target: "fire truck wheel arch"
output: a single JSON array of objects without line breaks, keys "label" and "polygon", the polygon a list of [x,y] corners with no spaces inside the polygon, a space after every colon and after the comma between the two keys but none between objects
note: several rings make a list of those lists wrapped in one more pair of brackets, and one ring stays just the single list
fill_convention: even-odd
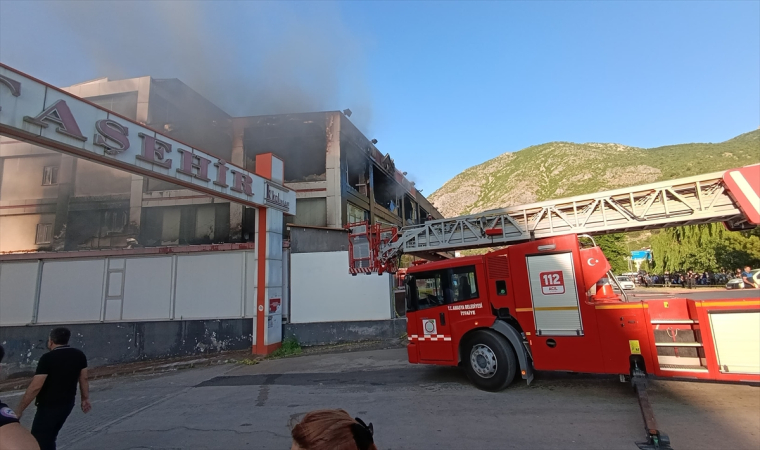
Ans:
[{"label": "fire truck wheel arch", "polygon": [[[499,391],[505,389],[513,380],[518,367],[516,355],[512,347],[504,336],[494,331],[481,329],[469,334],[462,347],[463,364],[469,380],[479,388],[488,391]],[[474,357],[481,359],[483,364],[489,365],[488,357],[495,359],[495,373],[485,376],[478,374],[472,361],[473,351],[488,354]]]},{"label": "fire truck wheel arch", "polygon": [[516,354],[523,380],[524,378],[529,385],[533,378],[533,369],[530,356],[525,348],[521,335],[513,326],[502,320],[496,320],[491,328],[506,337],[514,350]]}]

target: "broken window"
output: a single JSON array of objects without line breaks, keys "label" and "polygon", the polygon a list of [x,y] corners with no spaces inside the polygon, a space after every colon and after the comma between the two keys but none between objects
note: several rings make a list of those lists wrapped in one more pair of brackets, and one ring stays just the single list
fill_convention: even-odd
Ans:
[{"label": "broken window", "polygon": [[341,137],[341,154],[344,155],[345,165],[344,169],[348,186],[356,192],[366,197],[369,197],[369,172],[371,163],[366,155],[356,144],[350,141],[342,134]]},{"label": "broken window", "polygon": [[272,153],[284,161],[284,182],[310,182],[326,180],[326,156],[327,144],[326,117],[325,113],[304,113],[302,114],[288,114],[269,116],[260,116],[247,118],[249,126],[245,128],[244,137],[245,169],[251,171],[255,171],[255,158],[257,154]]},{"label": "broken window", "polygon": [[383,172],[378,168],[373,165],[373,178],[375,202],[382,206],[395,215],[401,217],[401,201],[400,194],[401,188],[394,180]]},{"label": "broken window", "polygon": [[232,153],[231,121],[228,115],[199,94],[177,79],[152,79],[149,109],[149,121],[148,125],[162,133],[192,147],[200,149],[226,161],[231,161]]},{"label": "broken window", "polygon": [[417,210],[417,206],[415,202],[408,195],[404,195],[404,224],[405,226],[418,224]]},{"label": "broken window", "polygon": [[230,233],[229,208],[229,203],[177,206],[163,207],[149,207],[143,209],[143,214],[140,240],[140,244],[144,246],[191,245],[197,245],[228,242]]},{"label": "broken window", "polygon": [[127,227],[129,215],[127,208],[117,209],[74,211],[70,211],[66,228],[66,241],[65,246],[66,250],[109,248],[118,248],[127,247],[126,239],[128,238]]}]

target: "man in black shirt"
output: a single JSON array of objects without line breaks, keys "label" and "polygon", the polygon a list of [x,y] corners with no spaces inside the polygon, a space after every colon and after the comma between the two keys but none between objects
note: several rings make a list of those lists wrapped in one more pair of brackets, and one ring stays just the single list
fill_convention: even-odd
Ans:
[{"label": "man in black shirt", "polygon": [[71,333],[68,329],[62,327],[51,330],[47,346],[51,350],[40,358],[34,378],[25,393],[17,409],[19,417],[35,397],[37,409],[30,433],[37,439],[41,450],[55,450],[57,435],[74,407],[78,381],[80,388],[82,412],[87,413],[91,408],[89,400],[89,387],[87,379],[87,359],[83,352],[68,345]]}]

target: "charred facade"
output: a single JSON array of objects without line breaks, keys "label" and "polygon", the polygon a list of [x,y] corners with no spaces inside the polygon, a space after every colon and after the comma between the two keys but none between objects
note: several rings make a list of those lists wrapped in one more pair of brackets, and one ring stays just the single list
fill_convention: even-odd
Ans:
[{"label": "charred facade", "polygon": [[[233,118],[179,80],[142,77],[124,80],[99,79],[72,86],[65,90],[234,164],[255,172],[256,154],[273,153],[285,162],[285,186],[297,192],[297,216],[284,218],[287,223],[306,226],[341,228],[348,223],[362,220],[400,226],[420,223],[429,216],[442,217],[395,166],[390,156],[384,155],[340,112],[319,112]],[[63,251],[246,242],[255,239],[254,211],[240,205],[182,188],[171,183],[136,175],[3,137],[0,149],[0,252]]]}]

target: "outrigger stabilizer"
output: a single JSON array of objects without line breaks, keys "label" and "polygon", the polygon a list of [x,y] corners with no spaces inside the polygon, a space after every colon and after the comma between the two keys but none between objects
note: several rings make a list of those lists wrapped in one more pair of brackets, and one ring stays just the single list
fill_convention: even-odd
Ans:
[{"label": "outrigger stabilizer", "polygon": [[644,423],[646,441],[636,443],[639,449],[644,450],[673,450],[671,446],[669,437],[661,432],[658,427],[653,410],[649,401],[646,389],[646,373],[635,367],[631,377],[631,383],[636,393],[642,416]]}]

